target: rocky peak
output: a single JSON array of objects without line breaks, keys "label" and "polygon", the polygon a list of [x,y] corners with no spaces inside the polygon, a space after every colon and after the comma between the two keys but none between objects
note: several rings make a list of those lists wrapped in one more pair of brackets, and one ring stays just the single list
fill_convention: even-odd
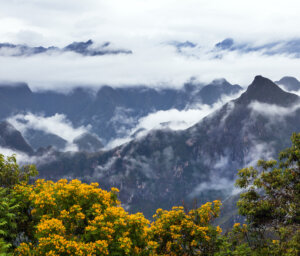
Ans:
[{"label": "rocky peak", "polygon": [[289,106],[300,100],[296,94],[288,93],[283,90],[272,81],[260,75],[255,77],[254,81],[250,84],[246,92],[242,94],[240,98],[238,98],[235,102],[239,104],[244,104],[248,105],[251,101],[258,101],[264,103],[273,104],[283,106]]}]

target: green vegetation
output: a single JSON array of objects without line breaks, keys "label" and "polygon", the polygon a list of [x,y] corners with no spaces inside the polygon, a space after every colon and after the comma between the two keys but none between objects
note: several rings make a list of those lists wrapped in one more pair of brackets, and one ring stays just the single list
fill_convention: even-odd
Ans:
[{"label": "green vegetation", "polygon": [[30,179],[38,173],[34,166],[19,167],[14,156],[6,158],[0,154],[0,255],[205,255],[224,256],[237,255],[242,256],[277,255],[298,256],[300,248],[300,134],[293,134],[291,147],[281,152],[278,161],[272,160],[268,161],[260,160],[256,168],[252,167],[244,168],[238,172],[239,177],[236,183],[243,191],[238,202],[239,213],[246,217],[247,224],[235,223],[230,232],[223,234],[221,228],[211,224],[214,219],[219,216],[221,201],[209,202],[196,209],[186,212],[183,207],[174,207],[169,211],[158,209],[151,224],[141,213],[129,214],[122,208],[118,199],[118,191],[115,187],[108,191],[102,190],[97,183],[86,184],[76,180],[69,181],[61,180],[57,182],[41,180],[37,180],[33,183]]}]

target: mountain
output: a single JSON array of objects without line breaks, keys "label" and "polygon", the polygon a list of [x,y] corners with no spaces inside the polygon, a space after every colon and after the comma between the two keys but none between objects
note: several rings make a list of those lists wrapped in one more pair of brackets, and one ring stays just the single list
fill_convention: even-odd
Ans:
[{"label": "mountain", "polygon": [[[10,117],[20,114],[32,113],[39,116],[50,117],[57,114],[64,115],[65,119],[69,121],[75,129],[82,126],[91,127],[90,132],[96,134],[104,145],[114,139],[129,136],[128,131],[136,127],[140,118],[144,117],[152,113],[162,110],[176,109],[181,110],[189,108],[197,104],[213,104],[220,100],[223,95],[231,95],[239,92],[243,89],[236,85],[231,85],[225,80],[217,80],[207,85],[204,85],[191,81],[185,84],[183,88],[179,89],[173,89],[167,88],[159,89],[149,88],[145,86],[114,88],[107,86],[102,86],[95,91],[90,88],[75,88],[67,93],[61,93],[53,91],[40,91],[32,92],[26,83],[2,83],[0,86],[0,120],[5,120]],[[39,130],[36,133],[32,132],[24,135],[28,141],[33,141],[33,148],[44,147],[48,142],[42,140],[40,146],[38,143],[40,139]],[[19,117],[17,118],[23,126],[27,121]]]},{"label": "mountain", "polygon": [[32,129],[28,129],[30,130],[27,130],[25,135],[23,135],[34,150],[38,150],[41,147],[46,148],[50,146],[51,146],[57,150],[63,150],[67,145],[67,141],[57,135],[43,131],[36,130]]},{"label": "mountain", "polygon": [[84,133],[73,140],[73,142],[76,146],[77,145],[79,151],[92,152],[96,152],[103,148],[103,145],[97,135],[88,133]]},{"label": "mountain", "polygon": [[66,52],[73,52],[85,56],[100,56],[105,55],[128,54],[132,54],[131,50],[120,49],[116,48],[112,48],[110,42],[106,42],[101,45],[96,45],[91,39],[85,42],[74,42],[68,45],[63,48],[60,48],[55,46],[45,47],[41,46],[33,47],[22,44],[0,43],[0,55],[5,56],[15,56],[13,57],[22,56],[31,56],[44,53],[52,54],[53,53],[60,54]]},{"label": "mountain", "polygon": [[31,155],[35,152],[33,150],[25,140],[20,132],[13,127],[12,125],[7,122],[0,122],[0,147],[8,148],[14,150],[19,151],[25,153],[29,155]]},{"label": "mountain", "polygon": [[222,96],[222,95],[235,94],[242,90],[242,89],[243,88],[238,85],[233,85],[224,79],[216,79],[218,80],[214,80],[208,85],[203,87],[197,94],[198,97],[202,99],[202,103],[206,104],[211,105],[219,100]]},{"label": "mountain", "polygon": [[110,43],[111,42],[107,42],[98,47],[94,47],[94,43],[91,39],[85,42],[74,42],[64,47],[63,51],[70,51],[78,53],[85,56],[98,56],[110,54],[132,54],[132,50],[116,49],[109,49]]},{"label": "mountain", "polygon": [[21,111],[25,111],[27,107],[27,109],[31,109],[32,105],[32,93],[30,89],[26,83],[13,83],[9,82],[3,83],[4,82],[0,83],[0,119],[2,119],[13,113]]},{"label": "mountain", "polygon": [[279,85],[283,85],[286,90],[291,91],[299,91],[300,89],[300,83],[297,79],[293,77],[286,76],[280,79],[281,80],[274,82]]},{"label": "mountain", "polygon": [[[239,43],[235,41],[231,38],[227,38],[222,41],[217,43],[214,47],[212,51],[215,52],[236,51],[240,53],[244,53],[258,52],[258,53],[271,56],[276,55],[288,55],[294,58],[300,58],[300,39],[298,38],[287,40],[282,40],[270,42],[258,45],[254,45],[253,43],[249,42],[243,42]],[[217,57],[221,58],[222,56],[218,54]]]},{"label": "mountain", "polygon": [[131,212],[142,211],[150,218],[156,208],[169,208],[173,205],[180,205],[183,200],[188,203],[195,199],[200,203],[216,199],[223,199],[230,195],[235,177],[238,169],[250,164],[259,158],[269,158],[285,147],[289,146],[292,132],[300,132],[300,100],[298,96],[281,90],[278,86],[268,79],[261,76],[257,76],[247,90],[238,98],[226,104],[221,108],[208,116],[192,127],[184,131],[156,130],[152,131],[145,136],[113,149],[92,154],[84,153],[69,154],[55,153],[56,161],[38,166],[41,176],[46,178],[57,179],[64,177],[71,178],[78,178],[87,182],[98,181],[102,187],[107,189],[114,185],[120,189],[120,196],[123,203]]},{"label": "mountain", "polygon": [[40,46],[36,47],[30,47],[26,45],[19,44],[17,45],[9,43],[0,43],[0,55],[5,56],[15,56],[13,57],[20,56],[29,56],[43,53],[53,51],[57,51],[60,49],[57,47],[52,47],[54,46],[48,47],[44,47]]}]

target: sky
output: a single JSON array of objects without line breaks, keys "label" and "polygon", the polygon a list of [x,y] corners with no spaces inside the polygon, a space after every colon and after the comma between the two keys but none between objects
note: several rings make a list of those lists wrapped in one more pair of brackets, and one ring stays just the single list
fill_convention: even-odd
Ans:
[{"label": "sky", "polygon": [[[213,51],[215,44],[227,38],[232,38],[239,44],[246,44],[257,46],[275,42],[283,42],[300,38],[300,2],[296,0],[279,1],[275,0],[253,1],[226,0],[85,0],[0,0],[0,38],[2,43],[25,44],[29,46],[52,46],[63,47],[75,41],[86,41],[91,39],[98,45],[108,41],[117,49],[130,49],[134,54],[126,54],[95,56],[84,56],[70,52],[65,53],[15,57],[4,55],[0,57],[0,81],[26,81],[32,89],[53,89],[58,90],[79,85],[96,86],[107,84],[112,86],[143,85],[158,87],[180,87],[193,76],[201,82],[208,82],[216,78],[224,77],[232,83],[237,83],[243,86],[249,85],[255,76],[260,74],[275,80],[287,75],[300,79],[300,59],[287,53],[271,55],[267,55],[260,51],[245,53],[237,51],[226,51],[221,53],[221,57]],[[181,53],[171,42],[192,42],[197,46],[192,49],[187,48]]]}]

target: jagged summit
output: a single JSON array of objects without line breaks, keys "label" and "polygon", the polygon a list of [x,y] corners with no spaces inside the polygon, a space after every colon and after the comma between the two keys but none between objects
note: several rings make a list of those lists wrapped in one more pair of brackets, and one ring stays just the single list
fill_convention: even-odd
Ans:
[{"label": "jagged summit", "polygon": [[281,80],[274,82],[279,85],[283,85],[285,89],[287,89],[289,91],[296,91],[300,90],[300,81],[299,81],[294,77],[288,76],[286,76],[280,79]]},{"label": "jagged summit", "polygon": [[237,93],[243,89],[238,85],[233,85],[229,83],[226,79],[222,78],[220,79],[216,79],[206,86],[203,87],[198,94],[200,99],[202,99],[202,103],[207,104],[212,104],[221,98],[222,95],[228,95]]},{"label": "jagged summit", "polygon": [[289,106],[300,100],[298,96],[294,94],[286,92],[269,79],[259,75],[254,78],[254,80],[249,86],[246,92],[241,95],[235,102],[239,104],[248,104],[253,101],[258,101],[263,103],[274,104],[282,106]]}]

